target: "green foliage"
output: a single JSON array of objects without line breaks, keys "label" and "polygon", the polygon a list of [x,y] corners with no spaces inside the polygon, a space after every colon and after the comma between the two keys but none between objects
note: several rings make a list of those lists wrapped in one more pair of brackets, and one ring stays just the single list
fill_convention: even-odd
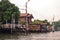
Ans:
[{"label": "green foliage", "polygon": [[36,21],[35,19],[33,23],[35,24],[44,23],[48,23],[48,20],[44,19],[46,20],[41,20],[37,19]]},{"label": "green foliage", "polygon": [[55,30],[60,30],[59,27],[60,29],[60,20],[55,22],[54,23]]},{"label": "green foliage", "polygon": [[9,21],[10,20],[11,22],[12,15],[13,13],[13,18],[16,20],[18,20],[19,14],[20,12],[18,7],[11,3],[7,0],[2,0],[0,3],[0,22],[5,22],[5,20]]},{"label": "green foliage", "polygon": [[38,24],[36,23],[40,23],[40,20],[37,19],[36,21],[35,19],[33,23]]},{"label": "green foliage", "polygon": [[55,26],[56,27],[60,27],[60,20],[56,22],[54,22]]},{"label": "green foliage", "polygon": [[45,23],[48,22],[46,19],[42,21]]}]

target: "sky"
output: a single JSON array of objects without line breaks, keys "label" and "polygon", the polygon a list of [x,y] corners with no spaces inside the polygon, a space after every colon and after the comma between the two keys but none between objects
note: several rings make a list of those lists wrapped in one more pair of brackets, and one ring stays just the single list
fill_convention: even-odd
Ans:
[{"label": "sky", "polygon": [[[53,15],[54,17],[54,21],[60,20],[60,0],[30,0],[28,3],[28,13],[32,14],[34,17],[34,19],[38,19],[42,20],[47,19],[48,21],[52,21],[53,19]],[[8,0],[12,3],[13,3],[18,7],[19,7],[20,12],[23,13],[26,11],[21,9],[25,9],[25,3],[29,0]]]}]

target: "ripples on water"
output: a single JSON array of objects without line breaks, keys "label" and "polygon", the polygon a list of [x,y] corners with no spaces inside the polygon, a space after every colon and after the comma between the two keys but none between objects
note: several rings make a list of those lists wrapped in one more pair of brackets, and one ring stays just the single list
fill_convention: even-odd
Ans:
[{"label": "ripples on water", "polygon": [[60,40],[60,32],[58,33],[54,32],[56,33],[49,32],[51,33],[33,33],[26,35],[23,33],[19,33],[7,34],[0,34],[0,40]]}]

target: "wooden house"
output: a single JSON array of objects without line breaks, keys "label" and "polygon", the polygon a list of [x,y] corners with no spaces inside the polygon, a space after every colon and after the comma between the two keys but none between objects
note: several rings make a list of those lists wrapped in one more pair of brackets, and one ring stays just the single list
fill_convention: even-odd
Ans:
[{"label": "wooden house", "polygon": [[32,31],[47,31],[47,29],[48,23],[40,23],[38,24],[29,24],[29,30]]},{"label": "wooden house", "polygon": [[19,19],[21,20],[19,21],[26,24],[27,21],[29,23],[27,24],[32,23],[32,18],[33,18],[32,14],[26,13],[21,13]]}]

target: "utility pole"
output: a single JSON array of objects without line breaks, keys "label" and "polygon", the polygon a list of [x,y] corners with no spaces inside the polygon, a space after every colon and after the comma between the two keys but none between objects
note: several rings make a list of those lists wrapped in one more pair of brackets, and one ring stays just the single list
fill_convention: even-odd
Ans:
[{"label": "utility pole", "polygon": [[13,14],[12,14],[11,25],[11,33],[12,35],[13,24]]},{"label": "utility pole", "polygon": [[26,6],[26,14],[27,12],[27,5],[30,0],[28,0],[26,3],[25,8]]},{"label": "utility pole", "polygon": [[6,26],[4,27],[8,27],[7,24],[8,26],[7,20],[6,18]]},{"label": "utility pole", "polygon": [[13,22],[13,15],[12,13],[11,24],[11,40],[12,38],[12,34]]},{"label": "utility pole", "polygon": [[54,26],[54,20],[55,16],[53,14],[53,17],[52,28],[53,33],[55,31]]},{"label": "utility pole", "polygon": [[[28,24],[27,15],[26,18],[26,34],[28,31]],[[30,0],[28,0],[26,3],[25,8],[26,6],[26,15],[27,13],[27,5]]]}]

